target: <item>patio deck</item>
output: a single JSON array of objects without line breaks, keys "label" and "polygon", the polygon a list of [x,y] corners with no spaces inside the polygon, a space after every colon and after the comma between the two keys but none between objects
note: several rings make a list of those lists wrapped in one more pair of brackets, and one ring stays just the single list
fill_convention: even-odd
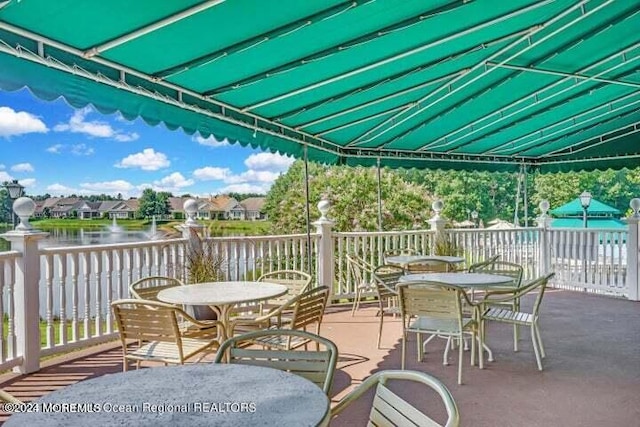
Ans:
[{"label": "patio deck", "polygon": [[[468,365],[469,353],[465,353],[462,386],[456,383],[457,352],[450,352],[450,366],[442,366],[443,339],[432,341],[424,362],[416,362],[415,335],[410,336],[407,355],[407,368],[428,372],[443,380],[451,391],[460,409],[462,425],[477,426],[593,426],[597,425],[620,426],[637,425],[640,415],[637,401],[640,390],[640,305],[635,302],[567,291],[550,290],[543,301],[541,320],[542,335],[547,352],[543,373],[537,370],[528,332],[523,330],[520,353],[512,352],[511,327],[506,325],[491,325],[488,338],[497,361],[486,362],[484,371]],[[386,318],[381,350],[376,349],[375,342],[378,322],[373,305],[362,309],[352,318],[348,309],[336,307],[329,309],[323,325],[323,335],[335,341],[340,352],[339,369],[336,373],[332,397],[336,401],[367,376],[378,370],[400,368],[400,319]],[[89,378],[121,370],[121,354],[118,345],[111,343],[48,361],[40,372],[25,376],[6,374],[0,377],[0,387],[27,401],[69,384]],[[445,409],[429,403],[430,392],[420,387],[391,385],[396,391],[418,406],[443,418]],[[337,426],[363,425],[371,399],[362,398],[331,424]]]}]

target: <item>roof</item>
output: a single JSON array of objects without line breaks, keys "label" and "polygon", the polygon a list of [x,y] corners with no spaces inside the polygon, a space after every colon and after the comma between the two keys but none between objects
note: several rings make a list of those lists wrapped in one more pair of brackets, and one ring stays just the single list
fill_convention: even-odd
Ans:
[{"label": "roof", "polygon": [[265,203],[265,197],[251,197],[243,200],[239,203],[248,211],[261,211]]},{"label": "roof", "polygon": [[[627,224],[620,220],[613,218],[589,218],[587,222],[587,228],[623,229],[627,229]],[[552,220],[551,227],[556,228],[583,228],[584,226],[583,220],[578,218],[557,218]]]},{"label": "roof", "polygon": [[119,112],[130,121],[138,117],[153,125],[164,122],[167,127],[257,147],[326,163],[514,171],[526,164],[541,171],[617,168],[637,165],[640,112],[640,78],[635,64],[640,51],[640,18],[638,1],[572,0],[453,1],[427,2],[415,0],[359,1],[240,0],[234,1],[189,0],[158,2],[154,0],[95,2],[76,0],[8,0],[0,3],[0,89],[13,90],[28,86],[37,97],[50,100],[62,95],[76,109],[90,103],[103,113]]},{"label": "roof", "polygon": [[[577,198],[561,206],[550,211],[551,214],[555,216],[583,215],[583,208],[579,198]],[[594,199],[592,199],[587,211],[587,215],[606,215],[610,216],[617,215],[621,215],[621,211],[611,206]]]}]

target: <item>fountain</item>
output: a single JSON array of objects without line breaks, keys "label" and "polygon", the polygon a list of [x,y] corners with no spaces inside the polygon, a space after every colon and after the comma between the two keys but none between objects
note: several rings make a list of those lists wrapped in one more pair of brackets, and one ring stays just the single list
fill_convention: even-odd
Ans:
[{"label": "fountain", "polygon": [[114,214],[112,224],[109,228],[109,231],[112,233],[122,233],[123,229],[123,228],[118,225],[117,224],[117,220],[115,215]]},{"label": "fountain", "polygon": [[156,219],[155,215],[153,216],[152,217],[152,221],[150,230],[146,233],[146,236],[151,240],[156,240],[162,237],[164,233],[158,232],[157,228]]}]

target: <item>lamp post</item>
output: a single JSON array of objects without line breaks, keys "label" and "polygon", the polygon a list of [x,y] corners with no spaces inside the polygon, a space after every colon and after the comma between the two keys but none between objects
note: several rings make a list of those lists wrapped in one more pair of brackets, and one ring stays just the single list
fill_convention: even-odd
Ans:
[{"label": "lamp post", "polygon": [[587,210],[590,205],[592,198],[591,192],[585,191],[579,196],[583,211],[583,228],[587,228],[588,224],[587,221]]},{"label": "lamp post", "polygon": [[478,221],[477,223],[478,216],[478,212],[475,210],[474,209],[471,213],[471,217],[473,221],[475,229],[476,228],[478,228]]},{"label": "lamp post", "polygon": [[[10,182],[6,181],[1,185],[6,189],[9,195],[9,200],[13,201],[23,196],[24,191],[24,187],[15,179]],[[14,230],[16,225],[16,216],[14,212],[12,206],[11,211],[12,223]]]}]

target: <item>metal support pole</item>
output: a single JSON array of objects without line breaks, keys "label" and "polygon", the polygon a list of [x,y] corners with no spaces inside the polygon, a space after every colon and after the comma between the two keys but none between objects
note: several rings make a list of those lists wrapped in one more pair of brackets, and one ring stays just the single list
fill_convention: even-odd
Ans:
[{"label": "metal support pole", "polygon": [[382,203],[381,180],[381,159],[377,157],[377,181],[378,215],[378,230],[383,232],[382,217]]},{"label": "metal support pole", "polygon": [[310,224],[310,205],[309,182],[308,159],[308,148],[305,144],[304,149],[304,160],[305,182],[305,200],[306,222],[307,248],[307,272],[312,275],[312,263],[311,259],[312,255],[311,245]]},{"label": "metal support pole", "polygon": [[523,188],[523,197],[524,219],[524,223],[525,227],[529,227],[528,208],[528,200],[527,177],[527,166],[523,164],[522,167]]}]

